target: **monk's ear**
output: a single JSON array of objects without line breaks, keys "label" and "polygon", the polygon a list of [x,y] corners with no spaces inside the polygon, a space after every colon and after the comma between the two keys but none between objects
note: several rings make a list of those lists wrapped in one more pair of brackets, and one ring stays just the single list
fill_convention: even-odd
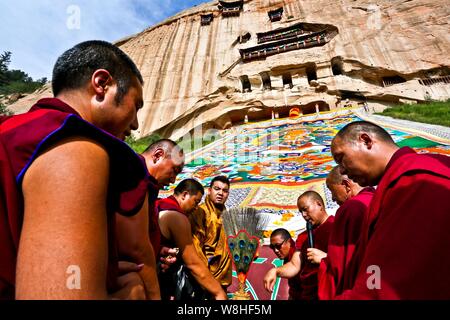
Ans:
[{"label": "monk's ear", "polygon": [[154,163],[158,162],[159,160],[164,158],[165,154],[165,151],[161,148],[157,148],[153,154],[153,159]]},{"label": "monk's ear", "polygon": [[349,180],[347,179],[343,179],[341,183],[344,187],[347,193],[351,191],[351,184]]},{"label": "monk's ear", "polygon": [[104,98],[109,87],[111,86],[112,82],[112,77],[108,71],[104,69],[98,69],[92,74],[91,81],[91,86],[93,89],[96,95],[98,101],[103,101]]},{"label": "monk's ear", "polygon": [[373,145],[373,141],[371,137],[366,133],[362,132],[359,137],[359,141],[363,143],[366,148],[370,150],[371,149]]}]

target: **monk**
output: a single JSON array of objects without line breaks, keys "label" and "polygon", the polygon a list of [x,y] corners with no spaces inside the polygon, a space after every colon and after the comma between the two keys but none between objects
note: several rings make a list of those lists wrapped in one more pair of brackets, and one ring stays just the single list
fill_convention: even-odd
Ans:
[{"label": "monk", "polygon": [[[295,243],[289,232],[285,228],[280,228],[272,231],[270,238],[270,247],[274,252],[278,258],[283,260],[285,265],[294,259],[297,265],[300,258],[300,251],[296,250],[296,248],[300,248],[303,243],[307,238],[307,233],[303,232],[299,235]],[[298,274],[288,278],[289,292],[289,300],[298,300],[296,299],[300,294],[301,290],[300,279]],[[266,291],[272,292],[275,284],[273,280],[280,276],[278,272],[280,268],[271,268],[263,279]]]},{"label": "monk", "polygon": [[[132,217],[124,217],[117,214],[117,228],[119,252],[122,257],[139,264],[144,263],[143,269],[140,273],[143,278],[148,299],[155,300],[159,300],[161,297],[155,270],[149,269],[150,261],[155,260],[162,259],[162,265],[165,266],[175,262],[175,258],[167,259],[163,257],[171,256],[175,256],[176,252],[174,248],[160,247],[160,232],[158,224],[158,220],[155,209],[155,202],[158,197],[159,190],[175,182],[176,177],[182,170],[184,166],[184,152],[175,142],[169,139],[161,139],[151,144],[142,154],[142,159],[145,163],[148,173],[148,212],[143,212]],[[151,251],[149,246],[153,246],[154,257],[148,257]]]},{"label": "monk", "polygon": [[388,133],[383,128],[369,122],[359,121],[347,125],[339,131],[332,142],[331,150],[334,158],[341,168],[341,172],[362,186],[378,186],[372,200],[358,250],[362,260],[353,288],[345,292],[337,298],[348,299],[450,299],[450,258],[448,254],[450,250],[450,203],[448,199],[450,192],[450,158],[442,155],[426,154],[418,154],[409,147],[399,148]]},{"label": "monk", "polygon": [[220,284],[212,275],[197,253],[192,240],[191,226],[188,217],[197,207],[201,200],[204,193],[204,188],[199,182],[193,179],[185,179],[178,184],[174,191],[173,195],[167,198],[156,201],[156,211],[159,215],[159,225],[161,232],[161,244],[167,247],[179,249],[179,258],[176,264],[172,265],[166,273],[160,275],[162,294],[162,299],[191,300],[202,300],[206,298],[203,289],[207,291],[215,300],[226,300],[227,296]]},{"label": "monk", "polygon": [[[296,300],[318,300],[318,280],[317,276],[319,264],[308,261],[307,257],[308,241],[301,241],[301,246],[298,248],[299,254],[294,254],[291,260],[282,266],[276,269],[277,272],[269,271],[264,280],[266,289],[271,291],[276,280],[276,276],[287,278],[295,277],[298,273],[300,284],[300,289],[298,293],[295,297]],[[327,214],[322,197],[316,191],[307,191],[299,196],[297,203],[298,208],[304,219],[311,222],[313,226],[313,232],[315,247],[324,252],[327,251],[329,236],[333,225],[334,217]]]},{"label": "monk", "polygon": [[145,298],[141,277],[136,272],[142,268],[130,263],[125,270],[120,270],[116,253],[114,212],[129,216],[142,210],[146,194],[146,171],[140,159],[122,140],[138,127],[137,112],[143,105],[142,87],[143,81],[141,74],[129,57],[114,45],[101,41],[88,41],[77,45],[61,55],[54,66],[52,86],[55,97],[39,100],[27,113],[0,119],[0,299],[78,299]]},{"label": "monk", "polygon": [[358,269],[358,262],[355,253],[356,247],[361,235],[363,224],[367,217],[367,211],[375,190],[374,188],[370,187],[363,188],[346,176],[341,174],[338,166],[335,166],[328,175],[325,183],[332,194],[332,199],[340,206],[336,213],[333,227],[330,236],[327,254],[323,254],[321,261],[316,258],[321,256],[318,249],[308,249],[308,257],[309,259],[320,263],[319,274],[319,299],[324,300],[329,300],[340,294],[344,291],[353,287],[354,274]]},{"label": "monk", "polygon": [[216,280],[220,282],[225,291],[227,287],[231,285],[232,281],[232,265],[227,243],[227,238],[223,226],[221,215],[226,208],[225,204],[228,198],[230,190],[230,182],[228,178],[224,176],[218,176],[212,179],[207,195],[203,204],[190,215],[190,219],[192,231],[193,241],[198,254],[210,271]]}]

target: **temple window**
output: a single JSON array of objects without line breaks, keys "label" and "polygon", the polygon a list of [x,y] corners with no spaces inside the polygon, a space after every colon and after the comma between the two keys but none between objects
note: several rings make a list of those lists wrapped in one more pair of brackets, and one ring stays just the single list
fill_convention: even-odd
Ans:
[{"label": "temple window", "polygon": [[201,15],[201,25],[203,26],[208,25],[212,22],[213,18],[213,14],[209,14],[205,15]]},{"label": "temple window", "polygon": [[240,77],[240,78],[242,85],[242,90],[244,93],[247,92],[251,92],[251,84],[247,75],[244,75]]},{"label": "temple window", "polygon": [[272,89],[270,76],[269,72],[263,72],[259,75],[261,75],[261,77],[263,85],[263,90],[270,90]]},{"label": "temple window", "polygon": [[271,11],[268,12],[269,19],[273,22],[280,21],[282,18],[283,13],[283,9],[281,6],[281,8]]},{"label": "temple window", "polygon": [[282,75],[283,87],[283,88],[288,89],[289,89],[293,88],[292,77],[290,73],[286,73]]},{"label": "temple window", "polygon": [[393,85],[406,82],[406,81],[403,77],[396,75],[394,76],[384,77],[382,78],[382,82],[384,87]]}]

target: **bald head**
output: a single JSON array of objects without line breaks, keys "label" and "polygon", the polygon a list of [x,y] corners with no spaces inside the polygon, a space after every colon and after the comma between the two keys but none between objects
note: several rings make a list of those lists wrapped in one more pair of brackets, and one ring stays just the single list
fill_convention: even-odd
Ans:
[{"label": "bald head", "polygon": [[388,144],[395,144],[392,138],[386,130],[379,126],[373,123],[365,121],[355,121],[343,127],[337,134],[335,138],[339,138],[346,142],[354,142],[359,138],[360,134],[365,133],[369,134],[373,137],[376,137],[378,140]]},{"label": "bald head", "polygon": [[341,173],[340,168],[339,166],[335,166],[330,172],[327,177],[326,180],[327,185],[330,184],[341,184],[343,180],[344,179],[348,178],[348,176]]},{"label": "bald head", "polygon": [[340,167],[342,174],[346,174],[352,180],[362,186],[372,186],[377,185],[381,178],[389,161],[398,148],[391,137],[388,132],[379,126],[369,122],[363,121],[357,121],[347,125],[339,131],[332,141],[331,148],[331,152],[335,161]]},{"label": "bald head", "polygon": [[335,166],[330,172],[327,177],[326,182],[327,187],[330,191],[332,195],[332,199],[340,206],[346,201],[356,195],[362,190],[361,186],[352,180],[346,175],[341,173],[341,170],[339,166]]},{"label": "bald head", "polygon": [[328,216],[325,210],[324,202],[321,196],[317,192],[313,191],[307,191],[298,197],[297,204],[298,208],[303,217],[307,221],[309,221],[315,226],[321,225],[324,221],[325,222]]},{"label": "bald head", "polygon": [[299,196],[297,201],[298,203],[301,199],[305,199],[305,198],[313,200],[319,202],[324,208],[324,202],[320,194],[315,191],[307,191],[305,192]]},{"label": "bald head", "polygon": [[159,148],[165,150],[163,151],[170,152],[174,147],[178,146],[177,143],[170,139],[161,139],[154,142],[145,149],[146,150],[142,153],[143,155],[150,154]]},{"label": "bald head", "polygon": [[169,139],[161,139],[151,144],[142,154],[144,158],[149,172],[157,181],[160,187],[161,188],[175,182],[176,176],[183,170],[184,164],[184,152],[175,142]]}]

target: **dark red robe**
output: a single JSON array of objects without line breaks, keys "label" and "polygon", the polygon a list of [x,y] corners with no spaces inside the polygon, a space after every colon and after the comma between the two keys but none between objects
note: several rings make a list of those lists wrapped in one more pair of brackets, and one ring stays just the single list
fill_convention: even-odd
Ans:
[{"label": "dark red robe", "polygon": [[[308,241],[303,241],[300,251],[301,259],[301,269],[299,274],[301,287],[301,291],[297,294],[296,299],[301,300],[318,300],[318,274],[319,264],[315,264],[308,261],[307,257]],[[327,252],[329,237],[333,226],[334,216],[329,216],[325,222],[313,230],[314,242],[314,247],[322,251]]]},{"label": "dark red robe", "polygon": [[110,162],[110,178],[107,207],[108,217],[108,244],[109,242],[107,285],[108,291],[115,291],[116,287],[118,261],[114,233],[114,211],[126,215],[132,215],[137,213],[142,206],[145,197],[147,185],[145,177],[147,172],[136,154],[123,142],[104,131],[83,120],[75,110],[60,100],[53,98],[39,100],[27,113],[10,117],[0,117],[0,270],[0,299],[14,299],[15,293],[15,276],[16,260],[23,219],[23,197],[21,187],[23,177],[27,170],[33,162],[43,151],[68,137],[75,136],[81,136],[90,138],[102,145],[109,154]]},{"label": "dark red robe", "polygon": [[[390,160],[371,203],[368,217],[361,240],[361,249],[362,263],[353,289],[346,291],[337,298],[346,299],[450,299],[450,169],[450,157],[430,154],[419,155],[412,149],[405,147],[398,150]],[[377,288],[375,280],[378,274],[382,288]]]},{"label": "dark red robe", "polygon": [[[288,279],[289,291],[289,299],[292,300],[297,300],[299,299],[301,294],[301,290],[300,273],[299,274],[293,277]],[[291,243],[291,247],[288,256],[284,261],[285,264],[291,260],[295,252],[300,250],[303,244],[303,243],[307,238],[307,232],[303,232],[298,235],[298,236],[295,242],[291,239],[290,241]]]},{"label": "dark red robe", "polygon": [[[149,238],[153,248],[156,260],[157,262],[159,256],[161,244],[161,236],[158,219],[158,214],[155,207],[158,197],[160,189],[157,181],[152,175],[148,173],[148,207],[149,223],[148,230],[149,234]],[[140,158],[145,166],[145,159],[140,154]]]},{"label": "dark red robe", "polygon": [[356,246],[361,236],[363,225],[367,217],[367,211],[375,191],[371,186],[363,189],[355,196],[348,200],[337,210],[333,227],[328,244],[327,257],[321,261],[318,274],[319,282],[319,299],[324,300],[329,300],[340,294],[345,290],[353,288],[355,275],[358,270],[358,264],[357,257],[354,255]]}]

